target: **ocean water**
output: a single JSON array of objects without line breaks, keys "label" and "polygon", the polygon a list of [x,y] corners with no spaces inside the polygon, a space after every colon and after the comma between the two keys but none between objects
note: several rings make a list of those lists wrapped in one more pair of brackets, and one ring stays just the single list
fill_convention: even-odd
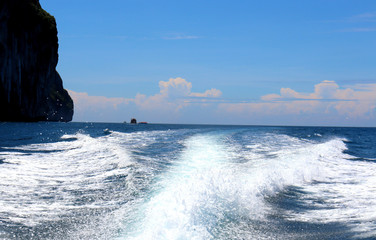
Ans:
[{"label": "ocean water", "polygon": [[162,125],[156,124],[138,125],[95,123],[1,123],[0,128],[0,239],[219,239],[376,239],[376,128],[290,127],[225,126],[195,125]]}]

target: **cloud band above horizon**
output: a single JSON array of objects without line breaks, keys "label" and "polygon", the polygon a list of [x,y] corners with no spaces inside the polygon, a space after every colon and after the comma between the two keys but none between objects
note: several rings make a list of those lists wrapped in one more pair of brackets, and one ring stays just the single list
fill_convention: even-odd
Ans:
[{"label": "cloud band above horizon", "polygon": [[342,88],[335,82],[326,80],[314,86],[314,91],[310,93],[304,93],[288,88],[281,88],[280,94],[268,94],[261,97],[259,101],[251,102],[232,103],[223,98],[220,90],[213,88],[202,93],[192,92],[192,83],[178,77],[159,82],[160,93],[150,96],[139,93],[133,98],[109,98],[101,96],[91,96],[86,93],[81,93],[68,90],[75,103],[75,112],[74,121],[100,121],[119,122],[131,117],[140,117],[150,122],[175,123],[202,123],[225,124],[251,124],[274,125],[316,125],[361,126],[376,126],[376,84],[359,84]]}]

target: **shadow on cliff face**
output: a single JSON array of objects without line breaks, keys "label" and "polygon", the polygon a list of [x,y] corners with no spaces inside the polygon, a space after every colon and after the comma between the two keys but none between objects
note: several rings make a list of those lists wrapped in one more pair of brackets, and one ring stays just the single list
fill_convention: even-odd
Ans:
[{"label": "shadow on cliff face", "polygon": [[0,108],[2,112],[0,116],[0,121],[71,121],[73,114],[73,102],[67,91],[63,87],[61,78],[57,72],[56,67],[58,60],[58,43],[56,23],[54,17],[49,14],[40,7],[39,0],[1,0],[0,5]]}]

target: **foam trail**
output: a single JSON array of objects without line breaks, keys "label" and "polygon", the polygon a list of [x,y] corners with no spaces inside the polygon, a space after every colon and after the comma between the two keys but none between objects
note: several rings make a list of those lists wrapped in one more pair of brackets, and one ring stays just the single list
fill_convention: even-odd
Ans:
[{"label": "foam trail", "polygon": [[225,239],[237,236],[241,239],[270,239],[277,238],[282,236],[280,231],[269,231],[262,226],[268,225],[268,216],[275,211],[266,199],[275,196],[289,186],[303,186],[327,178],[328,174],[325,159],[338,157],[345,148],[341,139],[336,139],[320,144],[308,142],[284,135],[274,135],[258,139],[255,147],[245,144],[245,150],[240,153],[244,157],[251,156],[248,162],[242,163],[235,163],[239,155],[239,150],[234,142],[223,141],[230,136],[222,135],[207,135],[196,135],[185,142],[186,148],[180,157],[180,161],[164,175],[160,177],[158,184],[154,188],[154,194],[142,207],[136,218],[135,226],[126,228],[129,232],[125,234],[125,238],[130,239]]},{"label": "foam trail", "polygon": [[[274,196],[282,191],[288,186],[298,186],[305,194],[299,195],[299,199],[293,201],[301,201],[304,211],[280,209],[273,205],[267,211],[282,217],[291,222],[314,224],[339,224],[353,230],[360,238],[376,236],[376,228],[374,224],[376,220],[376,212],[374,206],[376,202],[374,196],[376,192],[375,182],[376,166],[373,162],[350,161],[353,157],[344,153],[347,148],[342,138],[335,138],[322,143],[306,142],[287,137],[285,142],[280,136],[275,136],[280,140],[278,144],[268,144],[268,141],[264,141],[263,148],[267,148],[267,152],[272,157],[265,161],[257,161],[263,158],[264,152],[257,155],[257,151],[253,151],[252,160],[243,165],[248,165],[248,174],[243,175],[247,188],[255,188],[260,196]],[[257,173],[253,172],[257,168]]]},{"label": "foam trail", "polygon": [[376,196],[376,163],[366,161],[362,162],[356,161],[350,161],[353,157],[342,152],[347,149],[343,141],[338,140],[334,140],[327,143],[317,145],[313,150],[323,153],[320,157],[320,161],[323,166],[324,174],[320,181],[314,184],[304,184],[304,189],[310,193],[309,197],[304,197],[303,200],[316,208],[298,214],[291,212],[289,217],[293,220],[298,221],[329,224],[330,223],[341,223],[352,228],[359,238],[367,238],[376,236],[376,228],[375,224],[376,218],[376,211],[374,207],[376,204],[375,194]]},{"label": "foam trail", "polygon": [[[12,148],[8,148],[9,152],[5,151],[1,153],[6,163],[1,165],[0,178],[0,205],[1,221],[33,228],[42,227],[45,222],[61,222],[63,216],[71,216],[68,220],[74,222],[75,216],[85,215],[89,218],[90,213],[102,212],[117,206],[118,194],[112,192],[114,187],[107,179],[118,176],[126,176],[131,179],[129,167],[132,163],[128,151],[116,143],[116,139],[110,136],[99,138],[93,138],[87,135],[78,133],[73,135],[63,135],[60,142],[40,144],[35,144]],[[83,219],[88,225],[89,219]],[[70,226],[73,228],[78,226]]]},{"label": "foam trail", "polygon": [[[231,133],[197,135],[185,141],[185,149],[180,157],[180,161],[164,175],[160,177],[158,184],[154,188],[154,195],[145,205],[141,206],[141,211],[138,216],[139,222],[134,224],[138,227],[128,228],[131,232],[124,237],[128,239],[214,239],[219,238],[224,239],[235,235],[239,229],[231,229],[226,233],[223,227],[227,225],[230,218],[238,220],[245,218],[249,221],[265,221],[265,214],[267,214],[267,207],[264,200],[265,196],[274,195],[290,182],[284,178],[290,177],[291,171],[298,171],[297,168],[305,169],[304,162],[299,167],[292,165],[293,170],[287,172],[289,167],[281,167],[275,170],[274,165],[278,160],[265,163],[265,159],[258,160],[253,166],[238,164],[235,161],[238,156],[235,144],[227,141]],[[267,238],[266,234],[257,232],[250,227],[247,230],[249,236],[255,236]],[[305,177],[300,177],[299,182],[305,181]]]},{"label": "foam trail", "polygon": [[[14,238],[29,239],[34,236],[45,239],[163,239],[317,239],[344,229],[351,234],[340,236],[372,237],[376,235],[374,202],[376,165],[371,161],[351,161],[353,157],[347,154],[346,139],[335,137],[324,140],[329,136],[310,133],[314,137],[298,134],[294,137],[270,130],[249,128],[220,129],[179,129],[171,131],[138,131],[125,133],[107,130],[96,138],[80,133],[63,136],[58,142],[54,142],[16,147],[2,147],[0,154],[0,197],[0,238],[7,238],[14,230],[18,231]],[[299,225],[311,230],[312,235],[301,231]]]},{"label": "foam trail", "polygon": [[227,161],[228,155],[225,148],[219,141],[219,136],[198,135],[191,138],[185,142],[185,149],[180,158],[180,162],[169,170],[169,172],[159,178],[159,183],[154,189],[154,196],[144,205],[142,211],[138,214],[142,215],[142,222],[138,223],[137,230],[132,233],[125,236],[128,239],[196,239],[209,238],[211,235],[205,227],[205,222],[210,220],[201,219],[200,212],[205,210],[205,207],[212,205],[212,185],[217,185],[216,179],[222,170],[223,164]]}]

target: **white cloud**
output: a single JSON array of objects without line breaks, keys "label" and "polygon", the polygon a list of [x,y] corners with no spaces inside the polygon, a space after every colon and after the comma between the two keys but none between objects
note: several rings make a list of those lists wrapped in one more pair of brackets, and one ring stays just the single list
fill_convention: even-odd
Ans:
[{"label": "white cloud", "polygon": [[129,99],[123,98],[109,98],[101,96],[90,96],[86,93],[80,93],[69,90],[69,92],[75,103],[75,113],[74,117],[75,121],[91,121],[84,116],[91,116],[95,114],[99,117],[106,115],[111,115],[110,112],[120,115],[121,112],[129,112],[129,109],[132,109],[132,115],[139,115],[147,113],[153,116],[164,115],[172,117],[179,115],[181,110],[188,107],[193,104],[198,104],[202,103],[202,107],[209,107],[208,103],[206,99],[214,99],[220,97],[222,93],[220,90],[213,88],[202,93],[192,92],[192,84],[184,79],[179,77],[177,78],[171,78],[167,81],[160,81],[159,84],[160,92],[151,96],[139,93],[133,98]]},{"label": "white cloud", "polygon": [[262,116],[266,119],[273,116],[279,118],[290,117],[291,119],[306,120],[306,124],[312,124],[316,123],[323,124],[328,123],[332,125],[342,125],[347,121],[355,122],[358,121],[368,121],[369,123],[376,118],[376,84],[366,84],[350,86],[344,89],[334,82],[327,80],[315,85],[313,93],[302,93],[289,88],[282,88],[279,94],[271,94],[261,97],[262,102],[250,103],[235,103],[237,104],[228,103],[220,104],[219,107],[222,110],[235,115],[239,115],[258,118]]},{"label": "white cloud", "polygon": [[189,95],[193,97],[208,98],[217,98],[221,97],[222,93],[220,90],[212,88],[213,89],[207,90],[203,93],[192,93]]},{"label": "white cloud", "polygon": [[[288,88],[281,88],[280,94],[271,94],[263,96],[261,99],[265,101],[288,100],[321,100],[319,99],[326,100],[358,100],[363,99],[364,92],[361,94],[353,89],[352,88],[340,89],[339,85],[333,81],[325,80],[320,83],[314,86],[314,93],[299,93],[292,89]],[[373,92],[372,85],[373,84],[363,85],[363,89],[369,92]]]},{"label": "white cloud", "polygon": [[[220,90],[214,88],[206,91],[203,93],[199,93],[191,92],[192,87],[192,83],[188,82],[185,79],[177,77],[179,78],[170,78],[169,81],[160,81],[159,84],[160,89],[160,93],[156,94],[152,96],[148,97],[142,94],[138,94],[135,99],[136,104],[144,109],[153,109],[170,110],[177,111],[190,104],[192,98],[213,98],[220,97],[222,93]],[[205,102],[205,99],[196,99],[196,103],[198,101]]]},{"label": "white cloud", "polygon": [[174,98],[185,97],[189,96],[190,92],[191,92],[192,84],[184,79],[180,78],[170,78],[169,81],[165,82],[166,81],[160,81],[159,84],[160,90],[160,94],[165,97],[170,97]]},{"label": "white cloud", "polygon": [[153,122],[202,123],[242,124],[301,125],[353,125],[376,126],[376,84],[358,84],[342,88],[336,82],[327,80],[315,85],[313,91],[307,93],[288,88],[281,88],[280,93],[264,95],[259,101],[253,102],[234,103],[228,102],[221,98],[223,92],[214,88],[201,92],[192,92],[192,83],[182,78],[172,78],[167,81],[159,81],[160,92],[150,96],[140,93],[133,98],[109,98],[101,96],[90,96],[86,93],[81,93],[69,91],[75,103],[75,121],[124,121],[131,117],[135,117]]}]

